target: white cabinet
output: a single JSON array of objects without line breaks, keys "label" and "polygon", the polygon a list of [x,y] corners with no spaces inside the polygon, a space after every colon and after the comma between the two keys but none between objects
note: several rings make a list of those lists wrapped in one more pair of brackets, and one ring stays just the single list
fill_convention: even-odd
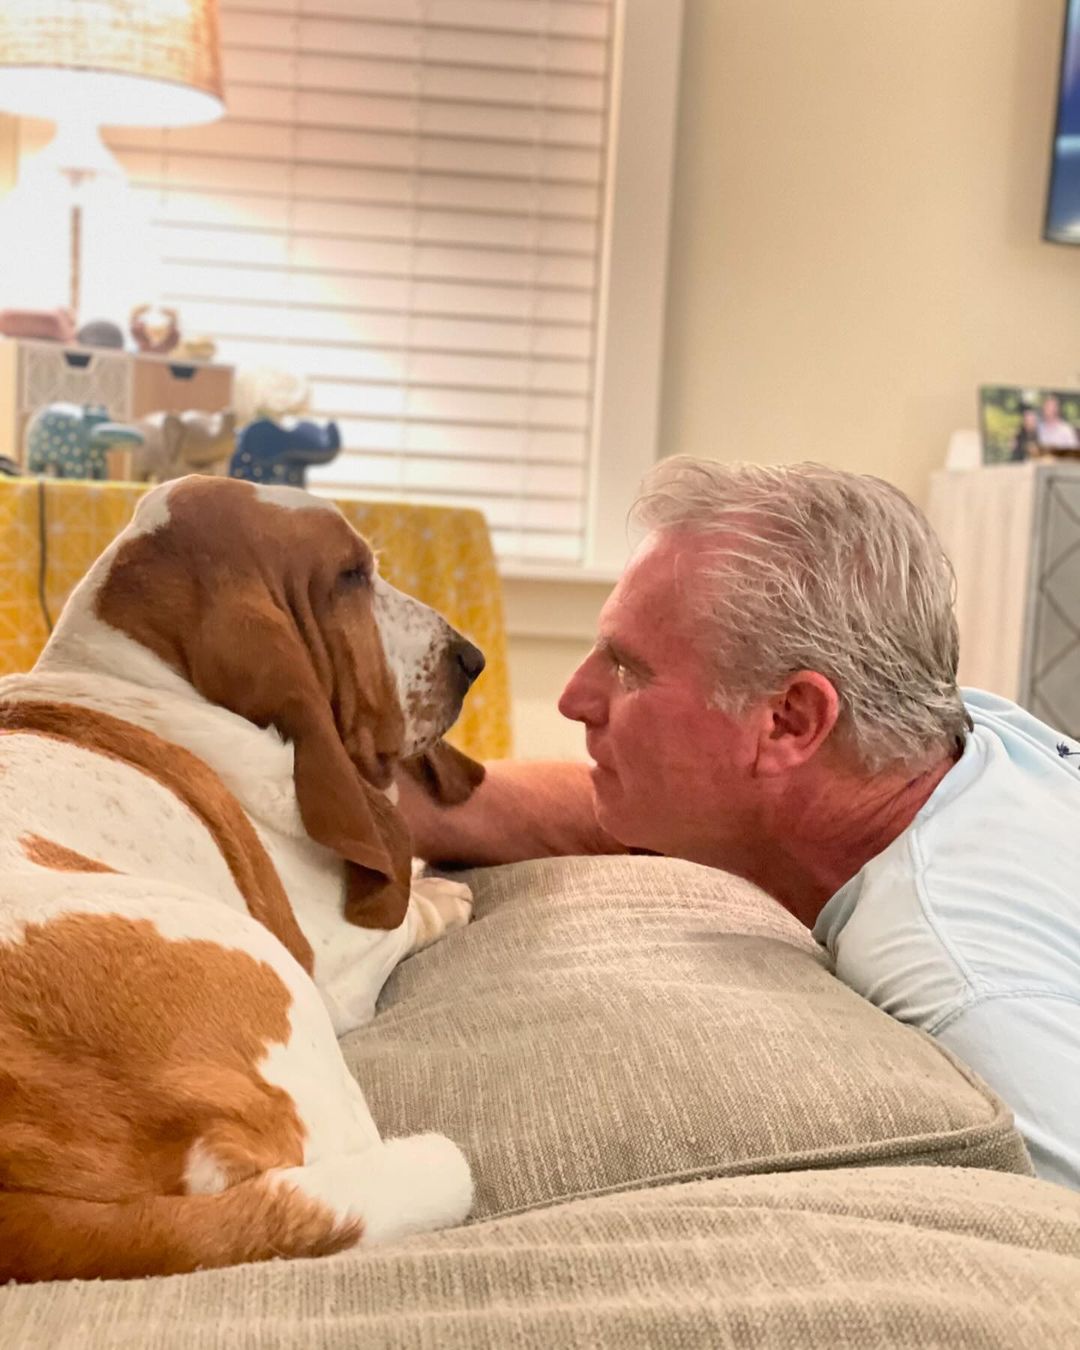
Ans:
[{"label": "white cabinet", "polygon": [[1008,696],[1072,738],[1080,736],[1080,464],[1063,461],[994,466],[962,471],[942,471],[932,476],[928,514],[956,569],[961,682]]}]

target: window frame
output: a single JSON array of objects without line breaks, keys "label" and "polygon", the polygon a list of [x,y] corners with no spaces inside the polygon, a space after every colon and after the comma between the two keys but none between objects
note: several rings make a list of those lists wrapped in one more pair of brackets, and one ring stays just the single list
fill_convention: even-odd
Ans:
[{"label": "window frame", "polygon": [[672,207],[684,0],[616,0],[605,211],[591,436],[584,557],[579,564],[498,563],[501,576],[511,581],[581,582],[599,588],[617,580],[629,552],[626,521],[642,477],[658,458],[668,254]]},{"label": "window frame", "polygon": [[[596,581],[614,579],[627,557],[626,519],[642,477],[658,458],[668,252],[673,190],[683,8],[683,0],[617,0],[603,260],[597,333],[597,361],[584,560],[580,566],[551,573]],[[537,577],[542,569],[522,569]]]}]

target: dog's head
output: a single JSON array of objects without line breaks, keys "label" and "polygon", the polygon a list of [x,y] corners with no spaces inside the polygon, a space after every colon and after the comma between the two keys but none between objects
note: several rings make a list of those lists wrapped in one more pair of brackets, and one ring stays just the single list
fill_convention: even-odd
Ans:
[{"label": "dog's head", "polygon": [[[263,727],[273,727],[294,747],[294,780],[306,833],[342,856],[348,864],[346,915],[353,923],[376,927],[397,926],[407,906],[411,850],[407,830],[388,796],[397,762],[420,755],[438,764],[447,758],[439,739],[457,718],[465,693],[484,667],[483,655],[431,608],[399,592],[380,577],[373,551],[331,503],[294,488],[259,486],[230,479],[190,477],[166,484],[143,497],[131,523],[102,561],[92,588],[95,616],[154,653],[206,699]],[[470,772],[451,755],[450,796]]]}]

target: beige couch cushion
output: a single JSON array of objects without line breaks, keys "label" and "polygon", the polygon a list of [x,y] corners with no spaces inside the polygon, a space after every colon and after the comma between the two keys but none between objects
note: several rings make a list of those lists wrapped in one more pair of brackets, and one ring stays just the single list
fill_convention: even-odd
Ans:
[{"label": "beige couch cushion", "polygon": [[477,1218],[509,1214],[560,1200],[668,1181],[773,1170],[894,1162],[930,1162],[1028,1172],[1024,1148],[1000,1102],[925,1035],[894,1022],[836,981],[802,926],[759,891],[723,874],[680,861],[640,858],[546,860],[470,873],[476,899],[474,923],[400,966],[386,986],[376,1022],[343,1040],[343,1049],[385,1134],[437,1128],[461,1144],[474,1167]]},{"label": "beige couch cushion", "polygon": [[269,1263],[170,1279],[0,1288],[0,1345],[27,1350],[229,1350],[237,1346],[442,1350],[651,1350],[658,1346],[751,1350],[872,1350],[876,1347],[1060,1350],[1077,1344],[1080,1325],[1080,1198],[1044,1182],[986,1172],[935,1168],[873,1169],[716,1180],[607,1197],[410,1240],[395,1247],[315,1261]]}]

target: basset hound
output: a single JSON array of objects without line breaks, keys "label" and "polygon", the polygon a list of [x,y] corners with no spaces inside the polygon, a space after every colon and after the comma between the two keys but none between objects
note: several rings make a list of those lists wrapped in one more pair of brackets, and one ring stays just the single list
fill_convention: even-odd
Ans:
[{"label": "basset hound", "polygon": [[371,1018],[383,982],[405,956],[469,920],[471,895],[463,885],[434,878],[411,883],[410,837],[395,805],[394,768],[423,752],[428,780],[459,796],[468,792],[470,763],[440,742],[484,662],[481,653],[432,610],[383,581],[370,548],[332,504],[296,489],[193,476],[155,488],[73,593],[33,671],[0,680],[0,1279],[137,1277],[262,1259],[326,1254],[464,1220],[471,1203],[471,1173],[456,1144],[434,1133],[382,1141],[335,1038]]}]

